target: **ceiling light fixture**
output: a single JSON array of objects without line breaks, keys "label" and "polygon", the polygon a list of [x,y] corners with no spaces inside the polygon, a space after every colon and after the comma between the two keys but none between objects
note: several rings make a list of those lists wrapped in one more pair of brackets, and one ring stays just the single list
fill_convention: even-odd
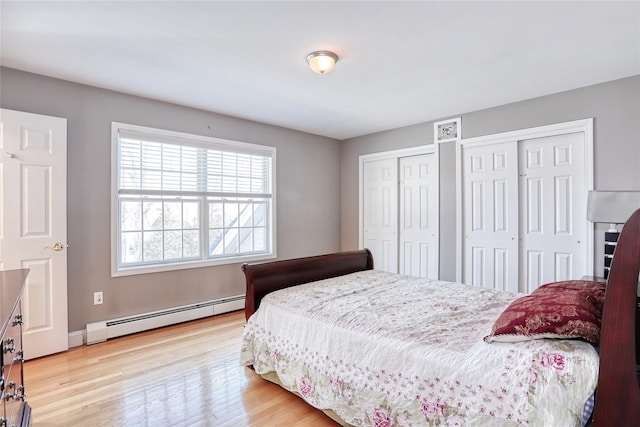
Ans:
[{"label": "ceiling light fixture", "polygon": [[307,55],[306,59],[312,71],[322,74],[330,72],[333,68],[339,57],[335,53],[328,51],[315,51]]}]

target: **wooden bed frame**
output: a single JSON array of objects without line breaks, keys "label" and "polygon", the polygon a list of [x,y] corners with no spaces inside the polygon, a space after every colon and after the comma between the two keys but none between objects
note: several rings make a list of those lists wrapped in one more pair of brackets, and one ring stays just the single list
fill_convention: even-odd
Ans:
[{"label": "wooden bed frame", "polygon": [[246,279],[245,315],[247,320],[258,309],[260,302],[265,295],[273,291],[301,284],[348,274],[360,271],[373,269],[373,256],[367,248],[362,250],[315,256],[257,264],[243,264],[242,266]]},{"label": "wooden bed frame", "polygon": [[[640,330],[636,330],[636,316],[640,316],[640,309],[637,303],[638,278],[640,273],[640,208],[632,215],[623,228],[615,252],[608,279],[601,328],[599,377],[591,426],[595,427],[628,426],[640,426],[640,375],[637,370],[640,357],[636,352],[636,343],[640,342]],[[353,251],[258,264],[244,264],[242,268],[246,277],[246,295],[245,314],[247,319],[256,311],[262,298],[270,292],[292,286],[360,271],[373,269],[373,256],[367,248],[359,251]]]}]

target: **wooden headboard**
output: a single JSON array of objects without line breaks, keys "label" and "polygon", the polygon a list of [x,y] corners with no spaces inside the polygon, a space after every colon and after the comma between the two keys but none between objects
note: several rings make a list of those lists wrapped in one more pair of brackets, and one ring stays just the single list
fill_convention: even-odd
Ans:
[{"label": "wooden headboard", "polygon": [[373,269],[373,256],[367,248],[362,250],[345,252],[301,258],[257,264],[243,264],[242,266],[246,279],[245,315],[247,319],[256,311],[262,299],[267,293],[292,286],[347,274],[359,271]]},{"label": "wooden headboard", "polygon": [[638,382],[636,344],[640,338],[640,331],[635,328],[636,316],[639,316],[637,305],[637,288],[640,271],[640,208],[632,214],[624,226],[616,246],[607,283],[601,326],[599,379],[598,380],[592,426],[640,426],[640,387]]}]

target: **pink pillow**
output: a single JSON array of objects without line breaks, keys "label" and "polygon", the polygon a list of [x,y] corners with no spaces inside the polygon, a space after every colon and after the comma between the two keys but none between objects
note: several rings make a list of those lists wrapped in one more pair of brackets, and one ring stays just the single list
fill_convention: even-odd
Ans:
[{"label": "pink pillow", "polygon": [[515,342],[542,338],[583,339],[595,344],[599,342],[602,308],[604,300],[605,288],[604,284],[598,282],[579,280],[549,283],[540,287],[531,294],[517,299],[508,306],[493,325],[491,333],[483,339],[487,342]]}]

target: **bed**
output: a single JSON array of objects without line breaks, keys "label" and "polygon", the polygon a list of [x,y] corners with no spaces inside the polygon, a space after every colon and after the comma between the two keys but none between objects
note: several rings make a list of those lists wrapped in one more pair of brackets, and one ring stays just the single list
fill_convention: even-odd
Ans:
[{"label": "bed", "polygon": [[[636,330],[638,276],[640,272],[640,209],[625,223],[615,253],[606,287],[597,291],[597,284],[578,282],[560,298],[574,294],[598,308],[599,337],[593,338],[591,322],[586,335],[571,336],[575,328],[559,339],[536,339],[499,333],[510,310],[532,297],[487,290],[454,283],[417,279],[373,270],[372,253],[364,250],[243,266],[247,284],[245,313],[247,318],[241,353],[241,364],[252,367],[256,373],[298,395],[342,425],[402,426],[419,425],[549,425],[640,426],[640,396],[638,382],[636,345],[640,331]],[[539,292],[545,299],[564,289],[562,282]],[[602,291],[602,300],[592,296]]]}]

